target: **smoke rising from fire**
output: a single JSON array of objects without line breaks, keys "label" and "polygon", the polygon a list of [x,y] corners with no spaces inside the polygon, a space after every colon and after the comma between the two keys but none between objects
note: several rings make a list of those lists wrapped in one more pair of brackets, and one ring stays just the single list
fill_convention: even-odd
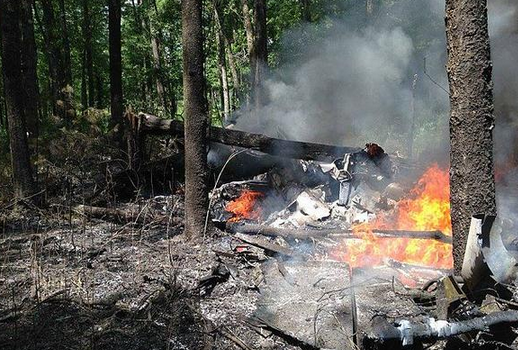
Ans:
[{"label": "smoke rising from fire", "polygon": [[[408,91],[392,88],[403,84],[404,72],[408,64],[413,49],[411,39],[399,28],[387,31],[380,32],[371,28],[362,33],[344,33],[340,29],[318,45],[318,49],[314,50],[300,67],[288,69],[288,80],[271,79],[265,84],[270,100],[265,106],[251,113],[257,119],[243,118],[239,119],[238,127],[264,132],[274,135],[279,128],[290,137],[304,140],[342,144],[348,144],[367,131],[378,131],[373,122],[383,116],[394,119],[404,115],[409,99]],[[400,50],[392,50],[397,46]]]},{"label": "smoke rising from fire", "polygon": [[[412,98],[414,92],[415,116],[417,120],[415,134],[417,148],[423,149],[433,147],[438,143],[447,145],[448,94],[424,75],[424,58],[427,57],[426,70],[437,84],[446,87],[444,30],[443,11],[430,1],[403,1],[378,9],[374,18],[367,19],[362,0],[347,10],[342,17],[329,19],[325,24],[306,24],[285,34],[283,41],[285,51],[280,54],[280,65],[264,84],[269,99],[258,109],[245,107],[238,113],[237,128],[248,131],[265,133],[273,137],[285,136],[293,139],[334,144],[360,146],[369,141],[381,143],[388,151],[406,153],[407,141],[411,132]],[[413,83],[416,73],[418,78],[414,90]],[[430,132],[435,136],[430,141]]]},{"label": "smoke rising from fire", "polygon": [[[247,106],[237,113],[237,129],[265,133],[271,136],[326,143],[360,146],[367,142],[377,142],[390,152],[406,153],[411,129],[411,120],[415,115],[414,151],[423,161],[447,164],[449,157],[448,121],[449,113],[448,84],[446,72],[445,11],[444,0],[399,0],[376,10],[375,18],[367,19],[363,0],[353,2],[340,18],[329,18],[322,24],[306,24],[284,34],[283,43],[285,50],[280,54],[279,64],[264,85],[270,99],[261,107],[255,110]],[[510,199],[518,181],[517,131],[518,123],[518,76],[515,72],[518,53],[518,5],[515,0],[488,0],[489,27],[492,49],[496,126],[494,135],[497,177],[500,181],[498,197],[500,212],[509,211],[509,203],[518,204],[518,200]],[[414,91],[412,86],[415,74],[417,78]],[[412,100],[415,108],[412,112]]]},{"label": "smoke rising from fire", "polygon": [[[497,205],[499,218],[510,222],[515,221],[518,205],[518,164],[517,145],[518,137],[516,133],[518,125],[518,77],[516,73],[516,57],[518,57],[518,3],[513,0],[494,0],[488,2],[489,19],[489,28],[492,48],[495,106],[496,127],[494,132],[497,187]],[[511,224],[502,234],[504,241],[507,235],[515,235],[514,228]]]}]

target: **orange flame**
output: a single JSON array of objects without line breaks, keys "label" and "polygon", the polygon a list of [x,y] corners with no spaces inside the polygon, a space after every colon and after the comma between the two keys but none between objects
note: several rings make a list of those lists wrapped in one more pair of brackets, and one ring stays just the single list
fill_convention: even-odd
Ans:
[{"label": "orange flame", "polygon": [[253,220],[258,220],[262,217],[262,212],[261,208],[256,205],[258,199],[264,197],[264,194],[258,191],[245,190],[241,193],[240,197],[235,200],[230,202],[226,205],[225,210],[235,215],[228,221],[232,222],[236,222],[244,219]]},{"label": "orange flame", "polygon": [[345,240],[338,253],[334,254],[338,259],[348,262],[351,267],[382,265],[386,258],[406,263],[443,269],[451,269],[453,265],[451,245],[433,240],[401,238],[380,238],[373,233],[373,229],[383,229],[421,231],[441,231],[445,234],[451,236],[451,226],[449,192],[449,178],[448,171],[440,169],[436,163],[426,171],[411,192],[410,198],[399,201],[395,215],[391,217],[379,216],[372,222],[355,225],[353,230],[359,239]]}]

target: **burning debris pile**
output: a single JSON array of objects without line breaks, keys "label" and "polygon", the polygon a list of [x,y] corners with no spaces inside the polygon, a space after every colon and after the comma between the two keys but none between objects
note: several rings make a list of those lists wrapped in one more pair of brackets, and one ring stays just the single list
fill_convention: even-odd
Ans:
[{"label": "burning debris pile", "polygon": [[[214,223],[246,246],[258,248],[276,260],[262,268],[265,283],[259,286],[260,294],[259,307],[250,321],[270,330],[275,329],[311,348],[349,349],[358,346],[368,348],[391,348],[425,343],[434,344],[440,339],[455,339],[458,348],[491,344],[515,338],[496,334],[475,339],[468,336],[459,341],[456,335],[481,331],[490,326],[516,320],[516,312],[509,310],[514,304],[489,296],[477,304],[467,284],[451,275],[453,269],[448,170],[435,164],[425,167],[410,164],[402,159],[388,156],[380,146],[368,143],[364,149],[332,161],[285,160],[248,180],[228,182],[215,189],[211,196],[211,213]],[[493,289],[499,283],[484,285]]]},{"label": "burning debris pile", "polygon": [[375,144],[367,144],[365,148],[357,153],[349,154],[333,162],[293,161],[286,162],[283,167],[275,168],[248,181],[229,182],[216,189],[212,195],[213,209],[212,214],[217,223],[233,232],[250,233],[264,233],[268,231],[274,236],[287,236],[319,239],[332,236],[337,244],[333,249],[324,249],[328,258],[345,262],[353,267],[379,266],[392,261],[443,270],[452,269],[451,240],[451,226],[449,212],[449,200],[448,171],[434,164],[424,172],[412,188],[406,185],[411,176],[409,168],[405,169],[402,164],[395,165],[381,147]]}]

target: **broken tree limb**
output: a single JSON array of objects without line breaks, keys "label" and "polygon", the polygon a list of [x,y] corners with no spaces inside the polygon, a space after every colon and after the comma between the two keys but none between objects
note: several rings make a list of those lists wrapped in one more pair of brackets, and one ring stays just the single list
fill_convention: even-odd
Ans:
[{"label": "broken tree limb", "polygon": [[238,233],[234,236],[244,242],[252,245],[266,250],[272,253],[281,254],[290,257],[294,255],[293,250],[274,243],[272,243],[266,240],[243,234]]},{"label": "broken tree limb", "polygon": [[[208,131],[208,136],[210,141],[228,145],[246,148],[255,150],[272,155],[288,158],[312,160],[327,160],[334,159],[348,153],[355,153],[362,149],[353,147],[337,146],[272,138],[262,134],[255,134],[237,130],[227,129],[216,127],[210,127]],[[175,120],[164,120],[149,114],[141,113],[138,115],[140,131],[145,134],[154,135],[177,135],[182,137],[184,130],[183,123]]]},{"label": "broken tree limb", "polygon": [[[268,236],[281,237],[288,239],[299,239],[303,240],[322,237],[330,237],[348,239],[361,238],[352,231],[354,230],[334,229],[310,230],[293,229],[279,228],[261,225],[234,223],[227,222],[226,227],[226,231],[232,233],[259,234]],[[404,238],[419,239],[436,240],[444,243],[451,244],[453,239],[439,231],[416,231],[394,230],[375,230],[371,230],[378,238]]]}]

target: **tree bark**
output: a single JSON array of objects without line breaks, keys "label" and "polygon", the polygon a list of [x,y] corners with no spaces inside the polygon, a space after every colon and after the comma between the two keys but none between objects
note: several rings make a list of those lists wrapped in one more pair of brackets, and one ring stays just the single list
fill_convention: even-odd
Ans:
[{"label": "tree bark", "polygon": [[264,92],[262,88],[262,84],[268,63],[267,38],[267,15],[266,0],[255,0],[254,16],[255,22],[255,38],[253,50],[251,57],[252,81],[252,86],[255,108],[259,108],[265,99]]},{"label": "tree bark", "polygon": [[218,66],[220,74],[221,94],[221,102],[223,109],[223,118],[225,122],[228,122],[230,117],[230,99],[228,79],[227,69],[226,62],[226,49],[225,40],[222,28],[222,25],[219,14],[219,10],[215,1],[213,4],[214,10],[214,14],[216,26],[215,34],[218,52]]},{"label": "tree bark", "polygon": [[87,83],[86,62],[86,50],[83,50],[82,54],[81,77],[81,102],[82,110],[84,110],[88,108],[89,107],[88,100]]},{"label": "tree bark", "polygon": [[121,0],[109,0],[109,40],[110,62],[110,82],[111,104],[111,124],[115,129],[115,140],[122,145],[123,123],[123,98],[122,75],[121,35]]},{"label": "tree bark", "polygon": [[34,34],[33,5],[33,0],[20,0],[22,17],[21,23],[22,43],[21,62],[22,66],[25,107],[24,109],[27,126],[27,130],[30,138],[38,139],[39,133],[39,120],[38,116],[39,106],[39,93],[37,71],[37,55],[35,38]]},{"label": "tree bark", "polygon": [[446,0],[446,27],[448,54],[448,63],[447,67],[449,80],[451,112],[450,121],[451,163],[450,175],[451,189],[451,209],[454,243],[454,260],[456,272],[460,272],[470,224],[470,218],[475,214],[496,215],[495,187],[493,165],[493,144],[492,131],[494,127],[492,77],[492,64],[490,58],[490,48],[488,32],[486,0]]},{"label": "tree bark", "polygon": [[254,45],[254,32],[250,15],[250,11],[248,3],[248,0],[241,0],[242,2],[242,7],[243,19],[245,30],[247,42],[248,54],[251,61]]},{"label": "tree bark", "polygon": [[66,14],[65,1],[63,0],[59,0],[60,13],[61,19],[61,34],[63,46],[63,60],[64,78],[64,82],[65,86],[72,86],[72,76],[71,55],[70,42],[68,32],[68,27],[66,18]]},{"label": "tree bark", "polygon": [[156,83],[156,87],[159,100],[165,113],[169,115],[169,109],[168,107],[166,94],[165,85],[162,80],[162,76],[163,74],[161,66],[160,49],[159,39],[152,32],[151,37],[151,43],[153,58],[153,67]]},{"label": "tree bark", "polygon": [[[154,26],[152,18],[149,18],[150,38],[153,60],[153,69],[156,82],[156,87],[159,100],[163,108],[166,115],[170,115],[170,107],[168,103],[167,94],[166,84],[164,77],[164,72],[162,67],[162,63],[160,43],[161,34],[159,29]],[[152,0],[152,3],[155,13],[158,14],[158,10],[157,8],[156,1]]]},{"label": "tree bark", "polygon": [[[224,36],[225,42],[225,46],[227,57],[228,62],[231,74],[233,87],[233,94],[234,98],[231,102],[231,106],[235,106],[239,104],[239,97],[241,84],[240,81],[240,77],[235,59],[234,53],[232,51],[231,45],[228,39]],[[233,107],[230,108],[233,109]]]},{"label": "tree bark", "polygon": [[83,0],[83,36],[84,40],[85,60],[85,65],[87,90],[88,100],[87,98],[88,107],[94,107],[96,98],[95,97],[95,82],[94,78],[93,57],[92,32],[91,12],[89,6],[89,0]]},{"label": "tree bark", "polygon": [[367,18],[369,18],[373,15],[375,7],[374,2],[374,0],[366,0],[365,7],[366,5],[366,12]]},{"label": "tree bark", "polygon": [[2,51],[2,68],[4,76],[4,84],[10,140],[10,147],[12,163],[14,188],[16,197],[21,198],[29,196],[37,192],[37,187],[33,178],[26,132],[25,118],[24,113],[24,105],[25,101],[21,81],[23,81],[21,56],[22,50],[22,34],[20,28],[22,15],[22,11],[19,0],[4,0],[0,2]]},{"label": "tree bark", "polygon": [[52,99],[52,110],[54,114],[58,114],[58,101],[60,101],[61,91],[64,83],[63,68],[61,64],[59,45],[57,45],[57,36],[54,9],[51,0],[41,0],[41,4],[43,12],[43,26],[47,52],[50,84]]},{"label": "tree bark", "polygon": [[203,41],[202,18],[202,0],[182,0],[182,28],[183,62],[185,136],[185,232],[190,238],[202,235],[205,224],[205,219],[208,207],[208,179],[207,156],[206,150],[207,142],[208,111],[205,90]]},{"label": "tree bark", "polygon": [[301,4],[302,18],[305,22],[312,22],[311,9],[311,0],[301,0]]}]

